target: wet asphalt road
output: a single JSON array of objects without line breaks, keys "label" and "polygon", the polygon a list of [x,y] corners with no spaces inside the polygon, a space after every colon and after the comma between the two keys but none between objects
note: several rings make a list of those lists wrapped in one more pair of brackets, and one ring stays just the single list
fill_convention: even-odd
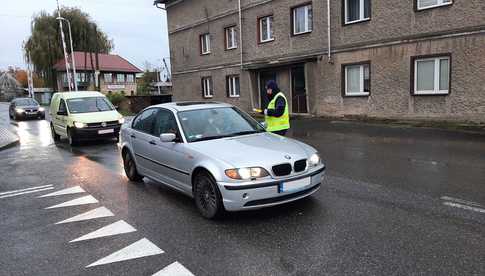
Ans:
[{"label": "wet asphalt road", "polygon": [[[291,204],[257,211],[232,213],[221,221],[209,221],[200,217],[190,199],[156,183],[147,181],[143,184],[129,183],[123,174],[117,146],[113,142],[87,143],[72,149],[64,142],[54,144],[51,139],[47,121],[25,121],[11,126],[21,137],[20,145],[0,152],[0,275],[150,275],[176,261],[197,275],[485,275],[485,198],[485,136],[426,129],[394,128],[374,125],[316,120],[294,120],[290,134],[318,148],[326,162],[328,170],[320,191],[311,197]],[[86,268],[90,264],[143,238],[147,239],[165,252],[162,254]],[[73,243],[69,241],[114,222],[123,220],[136,228],[137,232]],[[115,216],[63,224],[55,223],[101,206],[108,208]],[[51,209],[44,208],[89,194],[100,202],[92,204]],[[2,192],[52,184],[52,190],[2,198]],[[75,186],[81,186],[87,193],[38,198],[43,194]],[[8,116],[0,104],[0,116]]]}]

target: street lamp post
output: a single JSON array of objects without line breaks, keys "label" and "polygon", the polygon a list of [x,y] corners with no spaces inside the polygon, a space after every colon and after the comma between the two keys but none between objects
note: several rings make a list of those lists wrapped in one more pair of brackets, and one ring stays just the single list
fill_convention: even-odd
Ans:
[{"label": "street lamp post", "polygon": [[73,42],[72,37],[71,26],[70,21],[60,16],[55,19],[62,21],[66,21],[68,23],[68,27],[70,39],[71,57],[71,61],[73,69],[74,75],[74,87],[76,92],[78,91],[77,76],[75,61],[74,53],[73,48]]}]

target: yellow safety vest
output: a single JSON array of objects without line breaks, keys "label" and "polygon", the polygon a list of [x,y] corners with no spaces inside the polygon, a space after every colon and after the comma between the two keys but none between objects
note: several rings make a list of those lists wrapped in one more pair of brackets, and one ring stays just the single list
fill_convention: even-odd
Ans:
[{"label": "yellow safety vest", "polygon": [[278,97],[283,97],[285,101],[285,110],[282,116],[278,117],[270,116],[265,115],[265,121],[267,125],[267,131],[273,132],[276,131],[285,130],[290,128],[289,115],[289,111],[288,104],[287,100],[285,96],[282,92],[279,92],[279,93],[275,95],[271,101],[269,103],[267,108],[270,109],[275,109],[275,104]]}]

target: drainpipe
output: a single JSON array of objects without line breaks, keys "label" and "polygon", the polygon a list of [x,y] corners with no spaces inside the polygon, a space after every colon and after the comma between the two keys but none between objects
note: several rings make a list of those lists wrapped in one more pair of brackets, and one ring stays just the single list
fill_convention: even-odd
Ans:
[{"label": "drainpipe", "polygon": [[242,13],[241,4],[241,0],[238,0],[238,4],[239,20],[239,28],[240,32],[239,36],[240,48],[240,64],[242,70],[243,64],[243,41],[242,24]]},{"label": "drainpipe", "polygon": [[332,63],[331,54],[331,13],[330,9],[331,5],[330,4],[330,0],[327,0],[327,29],[328,47],[328,62],[331,63]]}]

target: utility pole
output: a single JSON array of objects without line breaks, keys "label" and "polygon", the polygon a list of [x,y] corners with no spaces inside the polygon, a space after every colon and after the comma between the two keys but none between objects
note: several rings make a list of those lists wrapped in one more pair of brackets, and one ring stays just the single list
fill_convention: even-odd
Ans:
[{"label": "utility pole", "polygon": [[76,92],[78,91],[77,76],[76,68],[75,59],[73,48],[73,42],[72,37],[71,26],[70,21],[64,18],[59,16],[59,17],[55,18],[60,21],[65,21],[68,23],[68,27],[70,40],[71,56],[71,60],[74,76],[74,88]]},{"label": "utility pole", "polygon": [[[59,20],[60,31],[61,33],[61,37],[63,48],[64,55],[65,59],[66,73],[67,75],[68,87],[70,93],[72,90],[72,81],[69,63],[68,61],[68,57],[66,48],[65,37],[64,35],[62,22],[63,21]],[[59,1],[57,0],[57,3],[58,17],[61,17],[60,9],[59,5]]]}]

